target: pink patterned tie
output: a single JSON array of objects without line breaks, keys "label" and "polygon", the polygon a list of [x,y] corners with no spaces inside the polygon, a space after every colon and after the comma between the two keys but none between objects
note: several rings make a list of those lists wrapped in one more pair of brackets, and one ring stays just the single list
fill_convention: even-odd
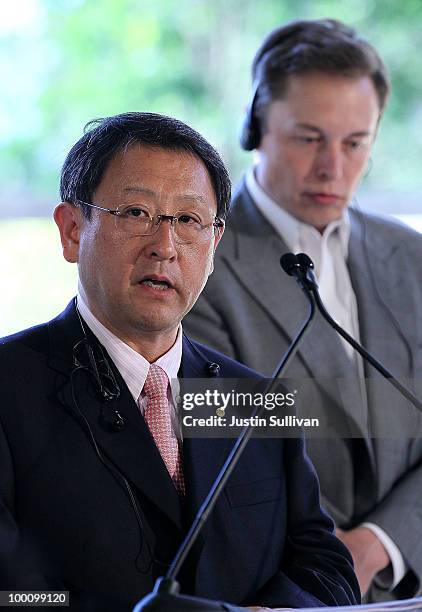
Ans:
[{"label": "pink patterned tie", "polygon": [[180,495],[185,495],[185,489],[184,479],[181,462],[181,456],[178,441],[172,429],[170,406],[167,395],[169,381],[166,372],[159,366],[151,363],[143,389],[148,401],[144,413],[144,417],[163,460],[176,488]]}]

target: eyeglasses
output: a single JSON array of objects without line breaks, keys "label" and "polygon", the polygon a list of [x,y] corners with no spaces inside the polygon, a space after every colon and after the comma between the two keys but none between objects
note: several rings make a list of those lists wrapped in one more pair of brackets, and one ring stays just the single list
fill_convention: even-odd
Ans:
[{"label": "eyeglasses", "polygon": [[216,230],[218,233],[224,226],[224,221],[216,216],[213,221],[207,224],[203,224],[201,220],[196,214],[188,212],[177,212],[173,215],[157,214],[152,216],[147,208],[136,204],[131,204],[120,206],[113,210],[93,204],[88,203],[77,199],[74,203],[79,206],[84,205],[110,214],[114,216],[117,230],[131,237],[152,235],[157,232],[163,220],[168,220],[173,229],[174,233],[175,241],[180,244],[203,243],[209,241]]}]

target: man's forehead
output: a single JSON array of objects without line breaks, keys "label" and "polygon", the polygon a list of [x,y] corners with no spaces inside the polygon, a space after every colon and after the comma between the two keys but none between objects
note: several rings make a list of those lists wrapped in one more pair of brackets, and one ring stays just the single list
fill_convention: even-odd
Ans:
[{"label": "man's forehead", "polygon": [[170,148],[158,146],[145,145],[141,143],[135,143],[126,146],[120,149],[109,159],[108,166],[115,166],[122,172],[134,171],[137,172],[148,172],[154,175],[160,175],[164,170],[175,168],[198,173],[207,172],[206,166],[201,158],[187,150]]},{"label": "man's forehead", "polygon": [[355,90],[360,95],[374,95],[377,99],[377,93],[373,81],[369,75],[365,74],[348,74],[324,72],[315,70],[297,74],[292,74],[287,77],[280,99],[286,99],[294,92],[299,91],[299,94],[303,89],[312,90],[316,93],[324,92],[340,95],[342,90],[345,86],[348,90]]},{"label": "man's forehead", "polygon": [[97,190],[105,186],[116,188],[123,197],[143,197],[149,199],[161,197],[166,193],[177,199],[181,199],[202,205],[208,205],[215,202],[215,194],[208,171],[203,161],[195,155],[185,150],[177,150],[160,147],[145,146],[141,144],[135,144],[118,151],[109,161]]},{"label": "man's forehead", "polygon": [[318,73],[311,73],[304,75],[295,75],[290,77],[288,86],[282,97],[273,101],[270,105],[267,120],[272,118],[275,122],[283,120],[284,127],[310,127],[322,130],[326,127],[338,127],[341,131],[349,133],[373,133],[378,123],[379,115],[379,109],[377,95],[371,79],[366,76],[353,77]]}]

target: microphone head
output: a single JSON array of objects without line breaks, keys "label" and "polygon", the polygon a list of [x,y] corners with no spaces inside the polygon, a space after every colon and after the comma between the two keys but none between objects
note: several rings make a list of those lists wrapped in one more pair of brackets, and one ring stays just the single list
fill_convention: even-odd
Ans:
[{"label": "microphone head", "polygon": [[296,257],[299,265],[302,270],[306,272],[309,270],[314,270],[314,264],[310,257],[305,253],[298,253]]},{"label": "microphone head", "polygon": [[286,253],[281,256],[280,260],[280,264],[285,273],[290,276],[294,276],[294,271],[299,268],[299,264],[296,255],[292,253]]}]

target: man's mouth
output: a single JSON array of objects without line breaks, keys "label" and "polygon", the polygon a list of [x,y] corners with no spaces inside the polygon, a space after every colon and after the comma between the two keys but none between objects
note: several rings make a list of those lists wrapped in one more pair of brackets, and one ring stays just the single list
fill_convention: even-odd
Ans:
[{"label": "man's mouth", "polygon": [[140,284],[146,285],[160,290],[165,290],[170,288],[170,285],[165,281],[155,281],[150,279],[146,279],[140,282]]},{"label": "man's mouth", "polygon": [[149,277],[145,277],[139,281],[139,285],[144,285],[160,291],[164,291],[169,290],[174,288],[170,280],[164,277],[158,277],[154,276]]},{"label": "man's mouth", "polygon": [[339,203],[344,199],[340,195],[332,193],[318,192],[308,192],[306,195],[315,201],[322,204],[332,204]]}]

